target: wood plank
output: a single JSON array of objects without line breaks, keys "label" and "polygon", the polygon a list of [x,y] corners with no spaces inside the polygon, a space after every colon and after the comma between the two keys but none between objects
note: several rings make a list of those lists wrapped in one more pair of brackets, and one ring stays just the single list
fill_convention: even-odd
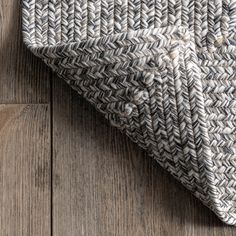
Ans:
[{"label": "wood plank", "polygon": [[53,145],[54,149],[53,160],[53,231],[55,236],[73,236],[77,235],[86,236],[134,236],[150,236],[154,235],[181,236],[202,235],[200,236],[236,235],[235,227],[229,227],[220,222],[216,216],[167,173],[153,160],[145,155],[145,153],[118,131],[108,125],[107,121],[64,83],[55,78],[53,89]]},{"label": "wood plank", "polygon": [[45,103],[49,102],[50,96],[50,78],[51,74],[49,68],[39,59],[29,52],[23,44],[22,38],[21,27],[20,1],[10,0],[2,0],[0,3],[0,75],[0,103]]},{"label": "wood plank", "polygon": [[0,105],[0,196],[0,236],[45,236],[50,235],[50,154],[50,148],[49,105]]}]

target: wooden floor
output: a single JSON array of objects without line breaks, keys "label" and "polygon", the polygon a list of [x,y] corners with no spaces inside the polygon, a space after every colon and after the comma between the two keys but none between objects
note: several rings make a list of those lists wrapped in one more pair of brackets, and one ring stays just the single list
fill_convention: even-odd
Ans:
[{"label": "wooden floor", "polygon": [[33,56],[23,45],[21,38],[19,0],[0,0],[0,160],[0,236],[47,236],[51,235],[58,236],[169,236],[205,236],[236,235],[236,228],[227,226],[220,222],[214,214],[196,199],[154,161],[125,137],[109,125],[106,120],[56,76],[38,59]]}]

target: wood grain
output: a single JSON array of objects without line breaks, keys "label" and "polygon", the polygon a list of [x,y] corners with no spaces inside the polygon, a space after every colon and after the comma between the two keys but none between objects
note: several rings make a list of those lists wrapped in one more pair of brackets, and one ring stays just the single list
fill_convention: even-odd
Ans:
[{"label": "wood grain", "polygon": [[51,73],[48,67],[42,63],[40,59],[37,58],[27,50],[23,44],[21,30],[21,18],[20,1],[12,0],[1,0],[0,3],[0,70],[0,103],[48,103],[50,99],[50,81]]},{"label": "wood grain", "polygon": [[0,187],[1,191],[0,198],[0,236],[45,236],[50,235],[50,144],[49,121],[49,112],[48,105],[0,105]]},{"label": "wood grain", "polygon": [[1,191],[0,198],[0,236],[44,236],[51,235],[51,159],[50,114],[50,84],[51,72],[42,62],[31,54],[23,45],[21,32],[20,1],[10,0],[2,0],[0,3],[0,109],[0,187]]},{"label": "wood grain", "polygon": [[150,236],[159,235],[187,236],[232,235],[236,234],[236,229],[225,225],[218,220],[216,216],[185,189],[141,150],[118,131],[110,127],[107,121],[63,82],[58,81],[55,77],[53,89],[53,145],[54,149],[53,160],[53,227],[54,235],[59,236],[65,235],[72,236],[78,235],[95,236]]},{"label": "wood grain", "polygon": [[12,0],[0,0],[0,7],[0,182],[0,236],[142,236],[230,236],[236,235],[236,228],[223,225],[210,210],[205,207],[166,172],[160,168],[156,162],[149,157],[126,137],[109,125],[106,120],[87,103],[74,92],[60,79],[54,76],[53,89],[50,85],[52,73],[42,62],[31,54],[23,45],[21,33],[20,8],[20,1]]}]

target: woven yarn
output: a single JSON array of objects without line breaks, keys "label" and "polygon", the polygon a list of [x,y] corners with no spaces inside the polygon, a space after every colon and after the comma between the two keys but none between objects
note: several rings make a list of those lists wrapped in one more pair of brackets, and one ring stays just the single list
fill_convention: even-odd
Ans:
[{"label": "woven yarn", "polygon": [[222,221],[236,226],[236,68],[236,0],[22,0],[23,30],[24,41],[29,49],[49,66],[74,89],[98,109],[115,126],[124,132],[135,142],[143,148],[188,189],[206,205],[214,211]]}]

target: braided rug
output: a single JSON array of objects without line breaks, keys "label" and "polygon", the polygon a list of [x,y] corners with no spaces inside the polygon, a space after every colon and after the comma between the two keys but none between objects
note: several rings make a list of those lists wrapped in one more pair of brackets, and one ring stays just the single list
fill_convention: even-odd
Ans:
[{"label": "braided rug", "polygon": [[236,225],[236,35],[236,0],[23,0],[23,31],[24,41],[29,49],[46,63],[61,77],[100,111],[112,124],[120,129],[145,150],[206,205],[216,213],[221,220],[229,224]]}]

